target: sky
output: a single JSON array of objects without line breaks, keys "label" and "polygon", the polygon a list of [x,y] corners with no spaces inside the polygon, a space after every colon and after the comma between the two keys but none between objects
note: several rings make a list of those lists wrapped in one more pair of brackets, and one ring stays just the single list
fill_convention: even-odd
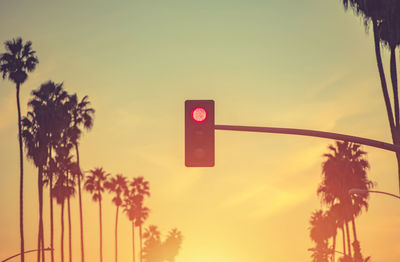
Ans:
[{"label": "sky", "polygon": [[[321,164],[332,140],[286,135],[216,131],[216,165],[212,168],[185,168],[184,163],[184,100],[189,99],[215,99],[215,124],[265,126],[309,129],[340,133],[390,142],[390,132],[377,70],[372,34],[364,29],[362,21],[351,12],[345,12],[341,1],[216,0],[86,1],[41,1],[1,0],[0,5],[0,43],[19,36],[32,42],[40,62],[21,88],[22,114],[26,114],[31,91],[47,81],[62,82],[66,90],[81,97],[88,95],[96,114],[93,129],[82,137],[80,150],[81,168],[86,171],[100,166],[112,174],[122,173],[129,178],[143,176],[150,182],[151,197],[144,203],[152,210],[146,225],[158,225],[164,237],[171,228],[178,228],[184,236],[182,248],[175,262],[310,261],[309,219],[312,212],[321,206],[316,191],[321,179]],[[19,252],[19,168],[15,87],[10,81],[0,80],[0,260]],[[372,261],[398,262],[400,255],[400,202],[394,198],[371,194],[368,211],[355,220],[363,254],[372,257]],[[394,153],[364,146],[370,163],[369,178],[377,183],[377,190],[398,194],[397,168]],[[37,215],[37,171],[31,161],[25,160],[24,222],[26,250],[36,248]],[[98,206],[84,193],[83,200],[87,261],[98,261]],[[105,195],[103,203],[104,261],[112,261],[115,211],[110,195]],[[131,261],[131,226],[125,215],[121,215],[119,225],[119,257],[121,262]],[[77,198],[72,201],[72,216],[74,260],[79,260],[79,224]],[[55,206],[55,247],[59,248],[59,206]],[[45,197],[45,242],[48,247],[48,199]],[[26,255],[27,261],[34,261],[35,255]],[[389,62],[386,50],[383,62]],[[6,51],[1,44],[0,53]]]}]

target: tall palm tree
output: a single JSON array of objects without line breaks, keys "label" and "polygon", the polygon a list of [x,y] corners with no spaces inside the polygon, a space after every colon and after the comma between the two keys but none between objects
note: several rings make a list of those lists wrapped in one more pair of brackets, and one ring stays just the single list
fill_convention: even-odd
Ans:
[{"label": "tall palm tree", "polygon": [[22,135],[27,151],[27,157],[33,160],[34,164],[38,169],[38,196],[39,206],[38,239],[38,244],[37,261],[40,262],[40,257],[42,254],[42,261],[45,260],[44,256],[43,211],[43,171],[47,161],[48,156],[47,151],[46,137],[43,130],[42,124],[40,120],[42,110],[33,110],[28,112],[27,116],[22,119]]},{"label": "tall palm tree", "polygon": [[122,204],[123,203],[122,196],[128,190],[127,187],[127,179],[122,174],[118,174],[114,177],[112,177],[107,181],[105,183],[105,188],[110,192],[115,194],[112,200],[112,201],[116,206],[116,211],[115,230],[115,262],[119,261],[118,260],[118,220],[119,208]]},{"label": "tall palm tree", "polygon": [[69,178],[69,174],[73,165],[72,160],[71,162],[72,156],[70,155],[70,151],[73,145],[69,143],[64,139],[61,143],[55,147],[56,155],[54,160],[55,168],[54,172],[57,176],[57,180],[54,186],[53,191],[53,196],[61,207],[61,239],[60,243],[61,247],[61,262],[64,262],[64,212],[65,202],[68,198],[74,194],[74,187],[70,183]]},{"label": "tall palm tree", "polygon": [[7,52],[0,55],[0,71],[4,80],[7,75],[9,80],[16,84],[16,94],[18,118],[18,132],[19,148],[20,170],[20,234],[21,256],[21,261],[24,262],[24,242],[23,219],[23,151],[21,121],[21,112],[19,95],[20,91],[20,87],[26,80],[28,76],[27,72],[32,72],[36,67],[39,61],[35,55],[35,51],[32,50],[32,44],[29,40],[24,44],[21,38],[18,38],[4,42]]},{"label": "tall palm tree", "polygon": [[[53,148],[59,144],[62,138],[62,134],[66,134],[71,120],[68,111],[68,102],[67,104],[68,93],[63,88],[63,83],[57,84],[49,80],[48,82],[44,83],[36,90],[32,90],[32,98],[28,104],[34,113],[37,119],[37,123],[40,128],[40,141],[42,146],[47,148],[47,158],[45,161],[47,164],[44,173],[46,176],[47,184],[49,185],[50,201],[50,237],[51,257],[51,261],[54,262],[54,238],[53,205],[53,197],[52,193],[53,187],[53,170],[56,170],[52,154]],[[39,210],[42,210],[43,203],[39,203]],[[44,251],[42,251],[42,257],[44,257]]]},{"label": "tall palm tree", "polygon": [[75,188],[76,184],[75,179],[79,174],[77,171],[76,163],[71,162],[68,168],[69,172],[67,174],[66,187],[71,189],[71,194],[67,194],[67,203],[68,223],[68,227],[69,257],[69,262],[73,262],[72,255],[72,232],[71,213],[70,198],[74,196],[75,192]]},{"label": "tall palm tree", "polygon": [[369,164],[365,157],[366,153],[360,149],[360,145],[346,142],[340,142],[336,141],[336,146],[329,145],[330,153],[324,154],[325,160],[322,165],[323,180],[316,193],[321,196],[322,202],[331,207],[336,204],[340,205],[343,212],[342,216],[347,236],[348,254],[352,257],[350,244],[351,242],[348,224],[351,220],[353,227],[353,237],[355,242],[358,242],[357,238],[354,218],[361,213],[362,208],[368,209],[368,194],[360,195],[356,196],[353,202],[348,192],[352,188],[358,188],[367,190],[372,188],[374,184],[368,179],[366,170],[369,168]]},{"label": "tall palm tree", "polygon": [[328,258],[330,253],[328,245],[328,240],[330,236],[328,221],[327,217],[321,209],[312,213],[310,220],[310,238],[316,243],[316,247],[314,249],[310,249],[313,251],[312,259],[313,257],[313,262],[329,262]]},{"label": "tall palm tree", "polygon": [[78,185],[79,214],[80,218],[80,230],[81,252],[81,261],[84,262],[84,247],[83,224],[82,199],[81,194],[81,179],[83,178],[83,174],[80,168],[79,142],[80,137],[82,132],[80,127],[83,126],[86,130],[90,130],[93,126],[93,117],[95,110],[89,107],[90,103],[88,100],[88,96],[84,96],[80,102],[79,101],[76,94],[74,94],[69,97],[69,101],[71,110],[71,140],[74,145],[76,153],[77,167],[79,173],[77,177]]},{"label": "tall palm tree", "polygon": [[174,262],[175,258],[178,254],[180,249],[183,238],[182,233],[176,228],[175,228],[170,231],[169,232],[166,239],[163,244],[164,248],[165,260],[170,262]]},{"label": "tall palm tree", "polygon": [[[342,0],[345,8],[351,7],[357,15],[363,18],[365,27],[368,29],[370,23],[372,23],[374,38],[375,51],[380,81],[390,128],[392,139],[394,144],[400,145],[400,121],[399,102],[398,91],[397,74],[395,56],[395,49],[399,46],[400,32],[400,22],[398,16],[400,9],[399,1],[393,0]],[[391,53],[390,66],[393,93],[394,109],[394,115],[389,94],[382,60],[381,49],[381,42],[386,43]],[[398,168],[399,189],[400,191],[400,152],[396,152]]]},{"label": "tall palm tree", "polygon": [[[143,201],[145,196],[150,196],[150,189],[149,182],[142,177],[135,177],[129,185],[131,189],[127,192],[128,196],[126,198],[127,206],[126,211],[127,209],[129,219],[132,221],[132,240],[133,258],[133,262],[135,262],[135,228],[136,224],[135,221],[137,220],[139,211],[143,211],[142,207],[143,205]],[[139,251],[142,253],[142,250]],[[139,256],[142,257],[142,255]]]},{"label": "tall palm tree", "polygon": [[153,225],[151,225],[147,228],[146,228],[143,236],[145,240],[144,244],[144,252],[143,256],[146,262],[160,262],[164,261],[164,257],[163,246],[162,244],[160,231],[159,231],[157,226]]},{"label": "tall palm tree", "polygon": [[148,218],[150,210],[148,207],[143,206],[143,205],[142,201],[138,202],[137,201],[136,207],[137,205],[136,212],[137,210],[136,215],[135,226],[139,227],[139,246],[140,262],[142,262],[143,258],[143,242],[142,227],[145,221]]},{"label": "tall palm tree", "polygon": [[126,214],[132,226],[132,246],[133,262],[135,262],[136,255],[135,248],[135,231],[134,229],[135,225],[135,221],[137,217],[137,209],[138,211],[137,203],[141,200],[137,199],[140,198],[139,196],[134,194],[131,189],[126,192],[122,206],[123,210]]},{"label": "tall palm tree", "polygon": [[100,262],[104,261],[103,260],[102,251],[102,208],[101,204],[102,198],[102,193],[103,193],[105,189],[104,185],[107,180],[107,178],[110,174],[106,173],[102,168],[96,168],[94,169],[89,171],[91,175],[88,175],[84,184],[84,186],[85,190],[91,193],[93,201],[98,202],[99,202],[99,219],[100,237],[99,242],[100,240]]}]

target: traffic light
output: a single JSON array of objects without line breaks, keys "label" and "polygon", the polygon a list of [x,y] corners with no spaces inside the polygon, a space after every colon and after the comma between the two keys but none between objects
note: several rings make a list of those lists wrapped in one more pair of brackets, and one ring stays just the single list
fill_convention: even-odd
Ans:
[{"label": "traffic light", "polygon": [[188,167],[214,167],[214,140],[214,100],[186,100],[185,103],[185,165]]}]

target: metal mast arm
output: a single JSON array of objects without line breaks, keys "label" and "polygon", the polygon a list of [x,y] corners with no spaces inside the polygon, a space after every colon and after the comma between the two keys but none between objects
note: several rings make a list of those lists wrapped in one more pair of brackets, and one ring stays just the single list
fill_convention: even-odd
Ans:
[{"label": "metal mast arm", "polygon": [[215,125],[215,129],[218,130],[242,131],[249,132],[262,132],[269,133],[286,134],[308,136],[326,138],[357,143],[387,150],[395,152],[400,152],[400,146],[380,141],[359,137],[329,132],[301,129],[286,128],[266,127],[244,126],[222,125]]}]

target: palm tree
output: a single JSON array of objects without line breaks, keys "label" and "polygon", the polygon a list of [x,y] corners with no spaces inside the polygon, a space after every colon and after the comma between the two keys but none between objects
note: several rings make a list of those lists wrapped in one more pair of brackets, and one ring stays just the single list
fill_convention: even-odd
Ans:
[{"label": "palm tree", "polygon": [[[132,182],[130,183],[130,187],[132,188],[131,192],[132,192],[134,196],[133,198],[135,210],[135,215],[136,221],[139,223],[133,224],[133,229],[135,225],[140,225],[140,229],[139,227],[140,233],[140,262],[142,262],[142,235],[141,237],[142,231],[141,233],[142,228],[141,228],[143,221],[147,218],[149,210],[145,207],[143,207],[143,201],[145,196],[150,196],[150,192],[149,183],[148,181],[145,181],[143,177],[136,177],[138,178],[134,178]],[[138,217],[143,216],[140,218]]]},{"label": "palm tree", "polygon": [[[377,63],[385,105],[393,142],[395,144],[400,145],[400,123],[399,100],[398,93],[397,74],[395,56],[395,49],[400,45],[400,20],[398,16],[400,9],[400,5],[399,1],[391,0],[342,0],[346,10],[349,6],[355,11],[355,13],[363,18],[366,29],[368,29],[370,22],[372,22],[374,38],[375,51]],[[381,53],[381,42],[386,43],[391,53],[390,66],[393,93],[394,109],[394,115],[388,91]],[[396,152],[398,167],[399,188],[400,190],[400,152]]]},{"label": "palm tree", "polygon": [[182,234],[177,228],[173,228],[168,234],[166,239],[163,244],[164,246],[165,260],[166,260],[170,262],[174,262],[175,258],[178,254],[180,249],[183,238]]},{"label": "palm tree", "polygon": [[135,226],[135,222],[138,217],[138,214],[143,202],[145,196],[150,196],[149,186],[149,182],[145,181],[143,177],[135,177],[129,185],[130,189],[126,193],[123,206],[126,213],[128,217],[132,224],[132,240],[133,262],[135,262],[135,229],[134,231]]},{"label": "palm tree", "polygon": [[160,231],[159,231],[157,226],[153,225],[151,225],[147,228],[146,228],[143,236],[145,240],[143,252],[144,252],[143,256],[146,262],[160,262],[164,261],[164,257],[163,246],[161,240],[161,236]]},{"label": "palm tree", "polygon": [[[55,147],[56,155],[54,161],[55,167],[54,165],[55,170],[54,171],[57,177],[57,180],[54,186],[53,193],[54,198],[56,198],[57,203],[61,205],[61,257],[61,261],[64,262],[64,212],[65,200],[74,195],[75,191],[69,180],[69,174],[73,165],[72,161],[71,163],[72,156],[70,156],[70,151],[73,145],[69,143],[64,139],[61,143]],[[69,222],[70,220],[70,214],[69,216]],[[69,223],[69,229],[70,227],[70,221]],[[71,251],[70,256],[71,258]],[[71,244],[70,247],[71,250]]]},{"label": "palm tree", "polygon": [[20,91],[20,87],[26,80],[28,76],[27,72],[32,72],[36,67],[39,61],[35,55],[35,51],[32,50],[32,43],[28,40],[24,45],[21,37],[5,42],[5,45],[7,52],[0,55],[0,71],[4,80],[7,75],[8,79],[16,84],[16,94],[18,117],[18,131],[19,147],[20,169],[20,234],[21,256],[21,261],[24,262],[24,242],[23,219],[23,153],[21,121],[21,112],[19,95]]},{"label": "palm tree", "polygon": [[121,174],[117,174],[116,177],[111,177],[109,181],[105,182],[105,188],[109,190],[109,192],[114,193],[115,193],[115,195],[112,200],[112,201],[116,206],[116,212],[115,231],[115,262],[119,261],[118,260],[118,235],[117,237],[118,229],[118,218],[119,208],[122,204],[122,195],[123,193],[124,195],[127,190],[127,179]]},{"label": "palm tree", "polygon": [[348,224],[351,220],[353,227],[353,233],[354,241],[357,242],[357,238],[354,218],[361,213],[362,208],[368,209],[368,194],[360,195],[356,196],[353,202],[348,192],[351,188],[372,189],[373,183],[368,179],[366,171],[369,167],[369,163],[365,158],[366,153],[360,149],[360,145],[346,142],[337,142],[335,147],[331,145],[328,147],[331,152],[323,155],[327,158],[322,165],[323,180],[316,193],[321,196],[322,202],[331,207],[336,204],[340,205],[340,210],[342,210],[342,218],[346,229],[348,250],[348,253],[351,258],[350,236]]},{"label": "palm tree", "polygon": [[[27,157],[33,160],[34,164],[38,169],[38,190],[39,212],[38,244],[37,261],[40,262],[40,255],[42,255],[42,260],[45,261],[44,254],[43,218],[43,171],[47,161],[48,156],[47,153],[46,137],[41,126],[42,123],[39,124],[40,114],[41,111],[33,109],[35,110],[28,112],[27,116],[22,119],[22,135],[27,151]],[[42,252],[39,251],[42,249]],[[37,113],[35,112],[40,111]]]},{"label": "palm tree", "polygon": [[83,225],[82,198],[81,195],[81,178],[83,178],[83,173],[81,172],[80,165],[79,148],[78,150],[79,140],[82,132],[80,128],[82,125],[86,130],[90,130],[93,126],[93,117],[95,110],[89,107],[90,103],[88,100],[88,96],[84,96],[80,102],[79,102],[76,94],[69,97],[69,101],[71,110],[71,139],[74,145],[76,153],[77,167],[79,173],[77,177],[78,185],[79,214],[80,218],[80,230],[81,252],[81,261],[84,262],[84,248]]},{"label": "palm tree", "polygon": [[327,217],[322,210],[318,210],[313,212],[310,221],[310,238],[316,243],[316,247],[313,249],[309,249],[313,251],[312,259],[313,257],[313,262],[329,262],[328,257],[331,252],[329,251],[328,242],[330,235]]},{"label": "palm tree", "polygon": [[139,244],[140,250],[139,248],[140,256],[140,262],[142,262],[143,258],[143,244],[142,227],[144,223],[144,221],[148,218],[150,210],[148,207],[143,206],[143,204],[142,202],[138,202],[137,205],[137,210],[136,217],[135,226],[139,227]]},{"label": "palm tree", "polygon": [[[63,134],[66,134],[70,122],[70,118],[68,112],[68,106],[67,102],[68,94],[63,88],[63,84],[57,84],[49,80],[48,82],[44,83],[36,90],[32,90],[32,98],[28,104],[36,118],[37,124],[40,129],[40,137],[41,148],[46,148],[47,152],[46,167],[43,171],[46,176],[47,184],[49,185],[50,201],[50,236],[51,258],[52,262],[54,262],[54,243],[53,239],[54,234],[53,211],[53,170],[56,170],[54,161],[52,159],[52,149],[60,143]],[[39,210],[42,210],[43,203],[39,203]],[[29,121],[24,120],[25,124],[29,127]],[[42,249],[42,257],[44,257],[44,252]]]},{"label": "palm tree", "polygon": [[66,187],[71,189],[71,194],[67,194],[67,205],[68,219],[68,223],[69,239],[68,237],[69,243],[69,262],[72,262],[72,232],[71,215],[70,198],[74,196],[75,192],[75,185],[76,187],[75,179],[79,174],[77,170],[77,164],[72,162],[71,162],[68,168],[69,172],[67,174]]},{"label": "palm tree", "polygon": [[103,260],[102,253],[102,207],[101,209],[102,193],[103,193],[105,189],[104,185],[107,180],[107,178],[110,174],[106,173],[102,168],[96,168],[90,171],[89,170],[90,174],[86,179],[86,180],[84,184],[84,189],[92,194],[92,198],[94,202],[99,202],[99,217],[100,239],[100,262],[104,261]]},{"label": "palm tree", "polygon": [[137,211],[137,206],[136,208],[137,201],[134,200],[139,196],[136,196],[128,191],[124,197],[124,201],[122,205],[123,209],[132,225],[132,248],[133,258],[133,262],[135,262],[135,233],[134,235],[135,229],[134,231],[136,215]]}]

